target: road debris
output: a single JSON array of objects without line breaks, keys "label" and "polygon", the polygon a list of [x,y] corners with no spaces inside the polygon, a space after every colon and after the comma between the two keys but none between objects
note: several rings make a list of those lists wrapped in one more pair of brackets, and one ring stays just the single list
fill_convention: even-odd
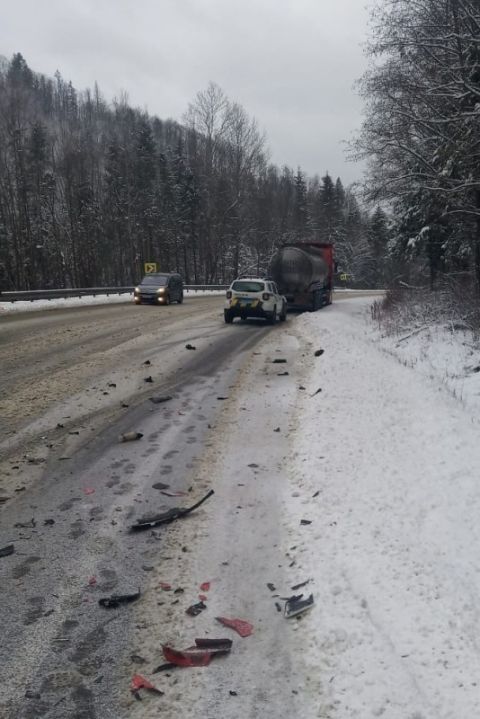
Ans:
[{"label": "road debris", "polygon": [[322,356],[325,350],[323,349],[319,349],[314,352],[314,356],[317,357]]},{"label": "road debris", "polygon": [[97,579],[96,576],[91,576],[88,581],[88,584],[93,587],[94,585],[95,587],[97,583]]},{"label": "road debris", "polygon": [[312,496],[312,498],[315,498],[319,496],[320,492],[320,490],[317,490]]},{"label": "road debris", "polygon": [[143,657],[141,655],[135,654],[131,654],[130,657],[131,661],[138,664],[143,664],[147,663],[147,660]]},{"label": "road debris", "polygon": [[280,364],[287,363],[287,360],[283,358],[277,358],[273,360],[272,359],[272,363],[276,364]]},{"label": "road debris", "polygon": [[45,527],[46,526],[52,526],[55,524],[55,520],[51,518],[47,518],[49,519],[45,519],[43,523]]},{"label": "road debris", "polygon": [[299,387],[298,389],[302,391],[304,391],[307,389],[303,386],[299,386]]},{"label": "road debris", "polygon": [[149,377],[144,378],[144,382],[147,383],[153,383],[153,380],[152,376],[147,376]]},{"label": "road debris", "polygon": [[217,396],[217,400],[222,401],[228,400],[228,397],[224,396]]},{"label": "road debris", "polygon": [[131,526],[131,531],[140,531],[162,524],[168,524],[191,513],[214,494],[214,490],[210,490],[202,499],[190,507],[184,508],[172,508],[160,514],[140,518],[135,524]]},{"label": "road debris", "polygon": [[308,579],[303,582],[295,585],[291,587],[292,591],[295,591],[304,587],[308,584],[309,584],[311,580],[309,579]]},{"label": "road debris", "polygon": [[162,489],[161,494],[168,497],[177,497],[188,496],[188,493],[184,491],[167,491],[163,490]]},{"label": "road debris", "polygon": [[283,376],[289,376],[289,372],[288,371],[284,371],[286,372],[279,373],[276,375],[280,377]]},{"label": "road debris", "polygon": [[[195,645],[184,650],[176,650],[168,645],[163,645],[162,649],[165,658],[169,665],[184,667],[194,667],[207,666],[214,657],[229,654],[232,646],[232,639],[195,639]],[[163,670],[164,664],[154,672]]]},{"label": "road debris", "polygon": [[159,404],[167,402],[173,399],[173,396],[169,395],[162,395],[164,396],[159,395],[155,395],[149,398],[151,402],[155,404]]},{"label": "road debris", "polygon": [[273,430],[273,431],[277,433],[279,433],[281,431],[280,427],[278,427]]},{"label": "road debris", "polygon": [[143,365],[148,366],[152,365],[151,364],[151,362],[148,358],[147,360],[143,362]]},{"label": "road debris", "polygon": [[238,696],[238,693],[236,691],[232,690],[230,690],[229,693],[230,696],[234,696],[234,697]]},{"label": "road debris", "polygon": [[314,598],[312,593],[307,599],[303,599],[303,593],[302,595],[294,596],[290,597],[286,602],[284,612],[284,616],[288,618],[299,615],[312,608],[314,604]]},{"label": "road debris", "polygon": [[117,387],[116,383],[112,382],[109,382],[107,386],[111,388],[115,388]]},{"label": "road debris", "polygon": [[302,519],[301,518],[300,524],[304,526],[312,524],[312,520]]},{"label": "road debris", "polygon": [[314,393],[310,395],[311,398],[322,392],[322,388],[318,388]]},{"label": "road debris", "polygon": [[203,602],[205,601],[200,601],[197,603],[192,605],[186,609],[186,613],[190,616],[196,616],[201,613],[201,612],[207,608],[207,605]]},{"label": "road debris", "polygon": [[170,584],[166,582],[161,582],[160,581],[159,586],[163,591],[171,591],[172,587],[171,584]]},{"label": "road debris", "polygon": [[220,622],[224,626],[234,629],[240,636],[244,638],[250,636],[253,632],[253,625],[248,622],[244,620],[238,619],[230,619],[223,617],[216,617],[216,620]]},{"label": "road debris", "polygon": [[139,693],[139,689],[145,689],[151,692],[155,693],[159,695],[163,695],[165,693],[158,689],[152,684],[144,677],[141,675],[137,674],[132,677],[130,690],[137,700],[141,700],[141,697]]},{"label": "road debris", "polygon": [[138,432],[134,431],[132,431],[120,435],[119,438],[119,442],[126,442],[135,441],[140,439],[143,437],[143,433]]},{"label": "road debris", "polygon": [[187,350],[196,350],[196,347],[190,344],[185,345],[185,347]]},{"label": "road debris", "polygon": [[272,592],[276,591],[276,588],[274,584],[272,583],[267,583],[267,588]]},{"label": "road debris", "polygon": [[275,606],[277,610],[278,613],[282,612],[282,607],[279,602],[275,602]]},{"label": "road debris", "polygon": [[114,594],[110,596],[102,598],[98,600],[99,605],[105,608],[118,608],[122,604],[127,604],[135,601],[141,597],[140,588],[137,592],[129,594],[122,594],[124,595]]},{"label": "road debris", "polygon": [[0,549],[0,558],[8,556],[14,553],[14,546],[13,544],[9,544]]},{"label": "road debris", "polygon": [[34,518],[33,518],[28,522],[22,523],[18,522],[14,524],[14,527],[17,528],[27,529],[28,528],[35,528],[36,526],[36,522]]},{"label": "road debris", "polygon": [[153,488],[159,490],[164,490],[168,489],[170,485],[160,482],[153,484],[152,487]]},{"label": "road debris", "polygon": [[94,493],[95,493],[95,489],[90,487],[87,487],[83,489],[84,494],[86,495],[90,495]]},{"label": "road debris", "polygon": [[208,581],[204,582],[200,585],[200,591],[204,592],[208,592],[210,589],[211,583]]}]

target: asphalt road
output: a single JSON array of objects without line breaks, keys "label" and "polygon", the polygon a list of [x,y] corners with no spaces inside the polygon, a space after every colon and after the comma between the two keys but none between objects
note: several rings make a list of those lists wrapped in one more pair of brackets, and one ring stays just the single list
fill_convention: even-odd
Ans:
[{"label": "asphalt road", "polygon": [[[212,435],[218,432],[217,415],[240,368],[266,333],[283,331],[258,322],[238,323],[227,327],[222,320],[222,298],[188,300],[184,305],[160,308],[125,305],[30,314],[2,319],[0,353],[2,368],[2,458],[0,548],[12,542],[16,552],[0,559],[0,604],[2,608],[2,638],[0,656],[4,686],[0,700],[0,716],[10,719],[64,719],[118,719],[124,715],[125,678],[139,669],[129,656],[141,653],[141,647],[132,647],[129,640],[132,623],[140,621],[133,606],[110,610],[98,606],[99,597],[146,588],[154,568],[168,555],[182,553],[169,531],[129,533],[130,524],[142,514],[192,502],[208,491],[207,483],[197,481],[196,468]],[[130,431],[143,432],[142,440],[119,444],[120,434]],[[185,497],[170,498],[160,493],[162,484],[169,490],[188,492]],[[173,397],[169,402],[154,405],[148,397],[167,393]],[[197,347],[187,351],[186,343]]]}]

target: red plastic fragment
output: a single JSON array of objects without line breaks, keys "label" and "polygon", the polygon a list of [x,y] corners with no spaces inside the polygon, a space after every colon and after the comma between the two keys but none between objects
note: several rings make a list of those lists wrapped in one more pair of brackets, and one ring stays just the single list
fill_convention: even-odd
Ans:
[{"label": "red plastic fragment", "polygon": [[144,677],[141,675],[137,674],[133,676],[130,689],[132,693],[134,693],[141,689],[146,689],[154,692],[158,694],[163,694],[163,692],[158,689],[152,684]]},{"label": "red plastic fragment", "polygon": [[238,619],[230,619],[223,617],[216,617],[217,621],[218,621],[223,625],[229,627],[233,629],[242,637],[246,637],[250,636],[253,632],[253,625],[248,622],[244,620]]},{"label": "red plastic fragment", "polygon": [[232,645],[232,640],[225,638],[218,639],[205,638],[201,639],[195,639],[195,646],[190,647],[182,651],[176,650],[166,644],[162,646],[164,656],[168,663],[181,667],[196,667],[205,666],[209,664],[212,658],[230,653]]},{"label": "red plastic fragment", "polygon": [[95,586],[97,582],[97,580],[95,576],[91,576],[88,581],[88,584],[91,586]]},{"label": "red plastic fragment", "polygon": [[210,590],[210,582],[206,581],[208,582],[204,582],[200,585],[200,589],[202,592],[206,592]]},{"label": "red plastic fragment", "polygon": [[199,594],[198,597],[200,601],[205,602],[208,598],[207,596],[203,594]]},{"label": "red plastic fragment", "polygon": [[87,487],[83,489],[85,495],[90,495],[94,493],[95,493],[95,489],[90,487]]},{"label": "red plastic fragment", "polygon": [[207,666],[210,662],[212,658],[212,653],[208,651],[195,651],[195,652],[187,650],[183,651],[176,650],[171,647],[164,645],[162,648],[166,661],[177,666],[184,667],[194,667]]},{"label": "red plastic fragment", "polygon": [[166,591],[170,591],[171,589],[171,585],[168,583],[164,582],[160,582],[160,584],[159,585],[162,590]]}]

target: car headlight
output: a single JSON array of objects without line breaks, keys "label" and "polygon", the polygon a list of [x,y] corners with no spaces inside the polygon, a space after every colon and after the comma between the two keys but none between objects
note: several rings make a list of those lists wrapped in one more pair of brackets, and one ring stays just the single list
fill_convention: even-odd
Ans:
[{"label": "car headlight", "polygon": [[136,294],[140,293],[140,289],[139,287],[135,287],[134,289],[134,293]]},{"label": "car headlight", "polygon": [[165,289],[164,288],[160,288],[155,291],[159,294],[163,294],[165,291]]}]

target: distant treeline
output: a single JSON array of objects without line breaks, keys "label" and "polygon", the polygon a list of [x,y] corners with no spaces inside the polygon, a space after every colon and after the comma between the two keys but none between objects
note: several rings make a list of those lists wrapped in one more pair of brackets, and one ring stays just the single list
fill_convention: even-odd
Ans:
[{"label": "distant treeline", "polygon": [[242,107],[230,101],[213,82],[191,102],[182,124],[149,116],[147,112],[130,107],[125,97],[107,105],[98,88],[80,93],[57,72],[53,80],[32,71],[19,53],[0,69],[0,290],[72,286],[126,285],[138,281],[144,261],[157,261],[161,269],[181,272],[187,283],[226,282],[239,274],[264,272],[275,246],[288,241],[313,238],[336,243],[340,266],[362,283],[381,284],[387,231],[385,214],[378,209],[372,219],[359,206],[352,192],[330,176],[307,178],[301,169],[279,168],[268,162],[264,136]]}]

